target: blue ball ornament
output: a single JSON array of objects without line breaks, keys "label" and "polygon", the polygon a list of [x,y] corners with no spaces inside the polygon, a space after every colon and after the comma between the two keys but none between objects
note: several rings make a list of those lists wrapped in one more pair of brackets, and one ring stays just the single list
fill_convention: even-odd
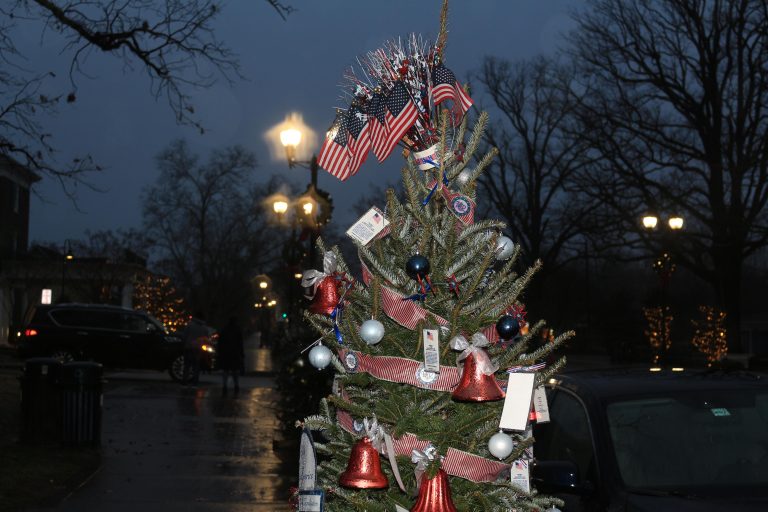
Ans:
[{"label": "blue ball ornament", "polygon": [[406,273],[413,279],[423,279],[430,273],[430,264],[428,259],[420,254],[416,254],[409,259],[406,264]]},{"label": "blue ball ornament", "polygon": [[496,322],[496,330],[502,340],[508,341],[515,337],[520,332],[520,323],[515,317],[508,315],[504,315]]}]

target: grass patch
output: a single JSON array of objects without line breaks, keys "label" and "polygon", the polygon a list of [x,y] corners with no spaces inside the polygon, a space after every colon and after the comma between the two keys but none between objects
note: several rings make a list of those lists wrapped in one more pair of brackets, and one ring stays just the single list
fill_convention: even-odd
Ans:
[{"label": "grass patch", "polygon": [[68,492],[79,485],[96,470],[100,462],[100,455],[97,449],[67,448],[56,446],[30,446],[17,443],[20,427],[20,388],[18,378],[19,372],[11,369],[0,369],[0,512],[16,512],[31,507],[54,503]]}]

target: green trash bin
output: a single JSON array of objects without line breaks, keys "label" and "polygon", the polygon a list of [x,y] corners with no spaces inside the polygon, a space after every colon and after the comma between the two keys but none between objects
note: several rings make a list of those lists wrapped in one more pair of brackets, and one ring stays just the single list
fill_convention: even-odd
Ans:
[{"label": "green trash bin", "polygon": [[59,397],[58,381],[62,365],[56,358],[29,358],[25,362],[23,373],[19,378],[21,390],[21,410],[20,441],[27,444],[54,444],[59,442],[61,434],[60,430]]},{"label": "green trash bin", "polygon": [[62,365],[59,382],[62,434],[61,439],[63,444],[71,446],[89,445],[94,446],[100,444],[101,436],[103,397],[103,368],[101,364],[90,362],[71,362]]}]

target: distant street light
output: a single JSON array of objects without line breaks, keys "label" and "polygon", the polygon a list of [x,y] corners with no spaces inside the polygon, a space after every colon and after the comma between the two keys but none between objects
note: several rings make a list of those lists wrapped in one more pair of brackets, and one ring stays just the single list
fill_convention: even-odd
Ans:
[{"label": "distant street light", "polygon": [[[644,311],[650,326],[648,330],[650,344],[655,351],[653,363],[658,364],[671,346],[671,323],[673,318],[670,312],[668,293],[670,281],[676,267],[671,251],[672,243],[668,235],[682,230],[684,223],[683,217],[678,215],[671,215],[667,219],[668,232],[659,233],[660,238],[661,251],[653,260],[652,267],[659,277],[660,281],[660,306],[656,308],[649,308]],[[641,220],[643,226],[649,234],[655,232],[660,220],[655,214],[646,214]]]}]

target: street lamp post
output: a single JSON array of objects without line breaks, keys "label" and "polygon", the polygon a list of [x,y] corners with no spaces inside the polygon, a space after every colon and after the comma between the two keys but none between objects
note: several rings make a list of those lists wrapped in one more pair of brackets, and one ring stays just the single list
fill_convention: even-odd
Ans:
[{"label": "street lamp post", "polygon": [[62,262],[62,266],[61,289],[60,296],[58,302],[63,302],[66,297],[65,291],[66,275],[67,268],[70,262],[74,260],[74,255],[71,247],[71,243],[68,238],[64,243],[64,254]]},{"label": "street lamp post", "polygon": [[300,167],[310,169],[310,182],[306,190],[298,200],[300,219],[305,221],[304,228],[310,233],[308,249],[309,263],[310,268],[314,263],[315,257],[315,250],[314,237],[321,228],[330,221],[333,206],[330,194],[317,188],[318,171],[319,167],[316,155],[312,155],[309,160],[302,160],[298,158],[304,135],[298,125],[294,125],[288,122],[279,133],[280,142],[284,148],[287,161],[289,168]]},{"label": "street lamp post", "polygon": [[671,346],[671,338],[670,327],[672,319],[670,314],[669,297],[669,289],[671,278],[677,268],[672,253],[670,236],[680,231],[684,225],[684,218],[678,215],[667,216],[666,222],[660,223],[660,219],[657,215],[650,213],[642,217],[641,222],[644,229],[650,234],[661,232],[661,249],[658,255],[653,260],[652,267],[659,277],[659,293],[660,305],[653,321],[658,328],[651,330],[651,337],[658,336],[657,340],[651,339],[651,344],[657,351],[654,357],[654,363],[659,363]]}]

